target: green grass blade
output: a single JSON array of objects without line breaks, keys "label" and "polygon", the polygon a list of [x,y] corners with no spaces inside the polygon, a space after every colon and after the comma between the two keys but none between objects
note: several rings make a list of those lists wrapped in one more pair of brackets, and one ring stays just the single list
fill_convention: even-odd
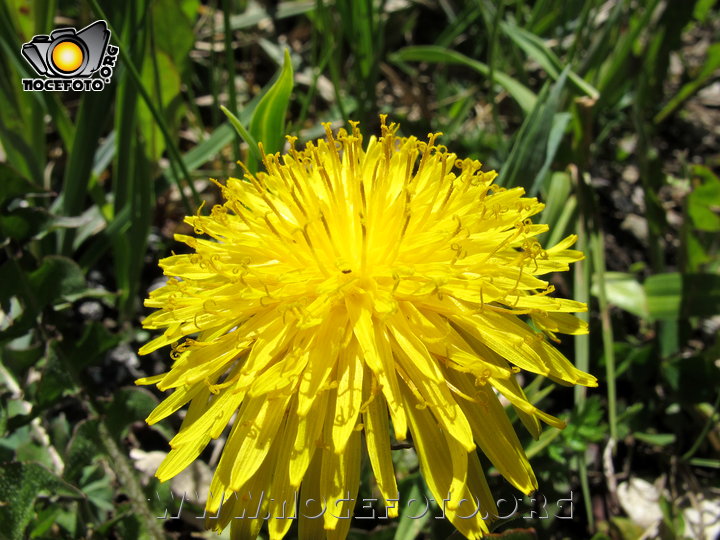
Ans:
[{"label": "green grass blade", "polygon": [[[559,126],[564,130],[567,120],[564,116],[557,120],[555,118],[560,102],[560,96],[565,85],[567,72],[567,67],[550,90],[547,85],[538,98],[535,106],[522,125],[506,162],[501,172],[500,181],[504,187],[522,186],[529,190],[533,185],[539,188],[540,180],[545,175],[543,171],[544,163],[553,160],[547,157],[557,149],[557,127],[553,133],[553,126]],[[549,145],[550,135],[553,134],[553,141],[554,148]]]},{"label": "green grass blade", "polygon": [[[151,97],[147,90],[142,83],[140,74],[130,58],[128,50],[124,43],[119,43],[119,54],[122,61],[136,85],[146,105],[151,113],[163,135],[170,159],[179,167],[193,196],[194,201],[196,205],[200,204],[199,197],[193,182],[171,135],[164,118],[153,102]],[[193,209],[184,194],[180,180],[175,174],[170,175],[177,184],[186,209],[188,213],[192,213]],[[101,19],[108,20],[106,15],[96,0],[89,0],[93,9]],[[108,26],[115,37],[119,35],[108,21]]]},{"label": "green grass blade", "polygon": [[[262,159],[262,156],[259,150],[258,143],[255,139],[245,128],[240,120],[224,106],[220,106],[221,111],[226,115],[231,125],[244,141],[248,144],[249,149],[248,164],[252,161],[255,163],[255,168]],[[255,172],[255,169],[249,167],[251,171]]]},{"label": "green grass blade", "polygon": [[[105,118],[110,107],[112,96],[110,92],[88,92],[83,95],[76,121],[76,127],[72,150],[69,155],[63,177],[64,181],[60,196],[62,200],[62,213],[66,216],[75,216],[80,214],[84,209],[94,162],[94,149],[98,147],[98,142],[105,125],[100,119]],[[61,253],[69,257],[72,253],[74,231],[70,229],[60,230],[61,239]]]},{"label": "green grass blade", "polygon": [[254,3],[243,14],[234,15],[230,17],[229,25],[232,30],[239,30],[253,27],[264,21],[277,20],[293,17],[311,12],[315,9],[315,1],[293,1],[279,2],[271,15],[261,3]]},{"label": "green grass blade", "polygon": [[[510,39],[518,45],[527,55],[533,59],[555,80],[559,77],[562,67],[562,63],[552,50],[547,46],[543,40],[534,34],[523,29],[514,24],[507,22],[501,22],[500,27]],[[567,76],[570,82],[582,92],[593,99],[599,98],[599,91],[570,69]]]},{"label": "green grass blade", "polygon": [[567,127],[571,119],[571,113],[555,113],[552,118],[550,129],[547,135],[547,143],[545,151],[545,159],[540,169],[537,173],[532,183],[532,187],[529,192],[529,196],[534,196],[540,191],[552,164],[564,136]]},{"label": "green grass blade", "polygon": [[[451,50],[444,47],[430,45],[428,46],[412,46],[403,48],[390,55],[390,60],[396,63],[409,62],[413,61],[444,64],[454,64],[463,65],[472,69],[484,76],[490,76],[489,66],[481,62],[470,58],[456,51]],[[516,101],[526,114],[532,113],[537,101],[537,95],[516,79],[499,70],[494,70],[493,75],[494,81],[505,89]]]},{"label": "green grass blade", "polygon": [[674,112],[681,105],[698,91],[712,78],[717,75],[717,71],[720,66],[720,43],[715,43],[709,47],[706,59],[698,74],[689,82],[682,86],[678,92],[663,108],[653,119],[656,124],[661,122]]}]

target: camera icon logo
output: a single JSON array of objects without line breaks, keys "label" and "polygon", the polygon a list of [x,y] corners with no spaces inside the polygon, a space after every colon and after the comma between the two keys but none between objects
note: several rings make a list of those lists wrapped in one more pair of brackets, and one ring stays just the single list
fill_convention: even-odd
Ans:
[{"label": "camera icon logo", "polygon": [[37,35],[29,42],[22,46],[22,54],[39,75],[49,75],[68,78],[73,77],[89,77],[101,67],[102,60],[110,35],[105,21],[97,21],[78,32],[75,28],[63,28],[52,31],[50,35]]},{"label": "camera icon logo", "polygon": [[[62,28],[53,30],[49,35],[35,35],[30,42],[22,44],[21,53],[37,74],[48,79],[23,79],[24,90],[101,90],[110,80],[119,50],[116,46],[108,45],[111,34],[105,21],[99,20],[78,31],[74,28]],[[95,74],[99,73],[100,79],[87,80]]]}]

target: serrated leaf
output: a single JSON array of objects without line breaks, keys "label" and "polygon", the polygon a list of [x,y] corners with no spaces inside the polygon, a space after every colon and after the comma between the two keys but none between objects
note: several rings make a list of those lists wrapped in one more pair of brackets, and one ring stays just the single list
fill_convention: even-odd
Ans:
[{"label": "serrated leaf", "polygon": [[98,422],[95,420],[88,420],[79,424],[76,428],[65,452],[65,466],[63,477],[70,482],[78,484],[81,478],[82,472],[84,468],[92,463],[95,457],[103,452],[104,446],[100,439],[98,428]]},{"label": "serrated leaf", "polygon": [[143,388],[130,387],[123,388],[115,392],[111,403],[106,410],[106,424],[110,432],[120,438],[126,434],[129,426],[134,422],[144,420],[158,404],[157,398],[151,393]]},{"label": "serrated leaf", "polygon": [[28,279],[34,295],[40,305],[45,306],[66,295],[76,294],[85,289],[86,285],[84,274],[78,265],[71,259],[60,256],[49,256],[44,258],[40,267],[29,274]]},{"label": "serrated leaf", "polygon": [[63,396],[76,390],[72,377],[63,364],[56,351],[57,343],[48,344],[47,350],[47,362],[42,372],[42,376],[38,384],[36,394],[37,406],[42,410],[55,402]]},{"label": "serrated leaf", "polygon": [[41,465],[34,463],[24,463],[12,462],[0,464],[0,522],[3,528],[3,534],[12,540],[21,540],[24,536],[25,529],[31,521],[34,514],[34,501],[42,492],[57,496],[82,497],[82,493],[78,490]]},{"label": "serrated leaf", "polygon": [[121,338],[117,335],[113,334],[99,322],[92,322],[85,327],[82,335],[79,340],[67,343],[63,343],[63,354],[72,361],[75,369],[79,371],[97,362],[105,353],[118,344]]}]

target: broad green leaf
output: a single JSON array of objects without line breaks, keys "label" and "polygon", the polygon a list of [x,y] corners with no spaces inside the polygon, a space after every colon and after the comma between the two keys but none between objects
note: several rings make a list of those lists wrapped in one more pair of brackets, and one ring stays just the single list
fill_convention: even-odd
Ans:
[{"label": "broad green leaf", "polygon": [[116,334],[111,333],[104,325],[99,322],[94,321],[86,325],[80,338],[69,343],[62,342],[62,353],[73,363],[73,367],[79,372],[92,365],[104,356],[105,353],[117,345],[121,338]]},{"label": "broad green leaf", "polygon": [[[605,272],[605,288],[607,299],[610,304],[618,307],[638,317],[647,318],[648,316],[646,293],[645,289],[635,276],[629,273],[613,272]],[[598,296],[598,286],[596,280],[593,280],[591,291],[594,296]]]},{"label": "broad green leaf", "polygon": [[22,195],[39,191],[40,189],[36,188],[11,167],[5,163],[0,163],[0,206],[13,199]]},{"label": "broad green leaf", "polygon": [[687,197],[687,211],[694,228],[704,231],[712,232],[716,232],[720,231],[720,180],[709,168],[701,166],[695,166],[693,169],[693,176],[701,179],[702,183],[694,189]]},{"label": "broad green leaf", "polygon": [[[17,380],[24,380],[28,369],[39,361],[44,353],[44,345],[37,343],[38,344],[25,345],[25,344],[17,346],[10,345],[3,347],[3,364]],[[6,282],[1,274],[0,276],[0,283]]]},{"label": "broad green leaf", "polygon": [[697,20],[701,22],[705,22],[706,17],[711,13],[714,6],[717,0],[698,0],[695,4],[693,15]]},{"label": "broad green leaf", "polygon": [[[181,109],[179,105],[180,97],[181,80],[179,69],[164,50],[157,50],[153,59],[146,58],[142,65],[141,76],[144,86],[148,91],[156,106],[164,116],[169,129],[174,132]],[[137,105],[138,123],[145,142],[146,155],[154,161],[159,160],[165,149],[165,143],[161,129],[159,128],[146,104],[142,101]]]},{"label": "broad green leaf", "polygon": [[[282,150],[285,133],[285,119],[288,106],[293,87],[293,73],[289,50],[286,49],[283,64],[274,83],[260,101],[254,111],[248,131],[254,140],[262,144],[265,153],[270,154],[278,152]],[[252,172],[256,171],[259,164],[254,156],[250,154],[247,165]]]},{"label": "broad green leaf", "polygon": [[[189,52],[193,49],[195,37],[193,31],[194,18],[189,18],[186,13],[197,13],[198,0],[185,0],[181,10],[175,0],[155,0],[152,4],[151,12],[152,52],[142,61],[141,77],[144,87],[149,93],[155,104],[165,117],[167,125],[171,132],[175,132],[182,109],[180,95],[182,74],[189,60]],[[162,131],[155,122],[147,105],[141,102],[138,106],[138,116],[141,130],[145,138],[146,153],[152,160],[157,160],[162,156],[165,146]]]},{"label": "broad green leaf", "polygon": [[22,38],[28,40],[39,30],[35,27],[36,11],[43,10],[43,3],[29,3],[18,0],[11,0],[7,2],[7,8],[13,25],[18,31]]},{"label": "broad green leaf", "polygon": [[[390,59],[394,62],[406,62],[413,61],[446,64],[457,64],[469,67],[486,77],[490,75],[490,68],[486,64],[468,57],[460,53],[444,47],[430,45],[428,46],[412,46],[403,48],[390,55]],[[494,81],[505,89],[521,107],[526,114],[530,113],[535,107],[537,96],[524,85],[512,77],[499,70],[494,70],[493,75]]]},{"label": "broad green leaf", "polygon": [[647,297],[648,314],[651,320],[676,320],[680,318],[682,302],[682,275],[678,273],[669,273],[650,276],[645,282],[644,286]]},{"label": "broad green leaf", "polygon": [[34,207],[18,207],[4,215],[0,215],[0,238],[9,238],[18,241],[24,241],[39,234],[44,229],[46,224],[50,221],[50,217],[45,209]]},{"label": "broad green leaf", "polygon": [[701,238],[692,231],[687,231],[684,240],[684,244],[685,258],[687,262],[686,270],[691,271],[698,271],[705,265],[711,262],[713,258],[707,251]]},{"label": "broad green leaf", "polygon": [[636,540],[644,535],[644,527],[637,524],[628,518],[617,516],[619,517],[612,517],[610,521],[610,529],[613,533],[612,538],[616,538],[620,540]]},{"label": "broad green leaf", "polygon": [[[156,47],[171,57],[173,63],[179,71],[183,71],[185,65],[189,63],[189,54],[195,44],[194,23],[197,16],[200,1],[196,0],[183,0],[179,2],[175,0],[153,0],[152,5],[152,24],[153,40]],[[164,74],[161,70],[161,81],[165,82]]]},{"label": "broad green leaf", "polygon": [[683,319],[689,317],[709,317],[720,313],[720,275],[696,273],[691,274],[669,273],[652,275],[647,279],[644,286],[647,297],[648,315],[651,320],[658,320],[669,321]]},{"label": "broad green leaf", "polygon": [[56,524],[61,513],[66,511],[61,505],[55,505],[50,507],[46,508],[39,512],[33,523],[33,528],[30,534],[30,538],[48,538],[51,534],[50,529]]}]

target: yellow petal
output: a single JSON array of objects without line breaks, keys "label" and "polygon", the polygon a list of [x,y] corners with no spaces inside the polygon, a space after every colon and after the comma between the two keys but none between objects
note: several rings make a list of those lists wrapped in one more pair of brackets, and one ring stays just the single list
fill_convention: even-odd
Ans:
[{"label": "yellow petal", "polygon": [[335,413],[332,432],[333,451],[338,454],[343,452],[356,425],[362,402],[362,394],[364,365],[359,354],[359,347],[356,340],[352,340],[347,348],[340,351],[337,369],[337,377],[338,381],[337,394],[335,405]]},{"label": "yellow petal", "polygon": [[338,311],[334,310],[331,315],[314,333],[311,342],[308,346],[309,354],[307,366],[300,377],[299,395],[297,411],[300,416],[306,415],[335,367],[337,362],[341,342],[346,330]]},{"label": "yellow petal", "polygon": [[354,301],[346,300],[346,305],[353,329],[354,334],[360,346],[365,362],[380,382],[381,387],[389,406],[396,438],[401,441],[405,439],[407,426],[405,412],[400,401],[400,393],[391,348],[386,330],[383,324],[378,321],[374,324],[369,309],[365,306]]},{"label": "yellow petal", "polygon": [[409,391],[404,391],[403,395],[407,409],[412,434],[422,473],[429,487],[439,504],[446,498],[446,510],[455,509],[462,497],[467,477],[467,452],[454,438],[447,436],[437,423],[428,409],[419,407],[418,403]]},{"label": "yellow petal", "polygon": [[311,473],[306,472],[316,451],[317,443],[323,431],[324,423],[324,412],[327,406],[329,392],[322,392],[312,404],[308,413],[297,418],[298,426],[293,445],[293,450],[290,455],[289,468],[290,483],[294,488],[298,488],[306,475]]},{"label": "yellow petal", "polygon": [[[339,521],[348,521],[348,526],[352,516],[353,504],[359,484],[360,462],[360,435],[359,431],[353,431],[345,452],[340,454],[333,452],[328,443],[332,440],[332,418],[334,411],[329,407],[325,421],[323,438],[326,442],[322,450],[322,465],[320,475],[320,494],[327,503],[327,510],[323,516],[324,528],[330,530],[340,527],[345,528]],[[330,396],[330,402],[334,396]]]},{"label": "yellow petal", "polygon": [[324,453],[319,449],[314,455],[302,483],[298,508],[299,518],[298,536],[299,540],[319,540],[326,537],[324,527],[324,515],[327,511],[329,501],[321,495],[320,479]]},{"label": "yellow petal", "polygon": [[[427,374],[419,368],[413,358],[408,357],[406,353],[394,339],[392,345],[399,366],[403,368],[409,378],[408,384],[412,384],[418,391],[424,402],[423,406],[428,406],[437,420],[445,430],[469,451],[475,448],[470,427],[465,416],[448,389],[446,385],[433,382]],[[440,370],[435,366],[434,370]],[[395,318],[391,321],[396,322]]]},{"label": "yellow petal", "polygon": [[294,404],[292,399],[288,407],[288,412],[283,425],[279,431],[275,442],[277,458],[273,467],[272,483],[269,491],[270,501],[268,507],[270,518],[268,522],[268,532],[271,539],[281,539],[287,532],[298,515],[296,506],[298,493],[290,483],[289,470],[288,464],[293,450],[293,446],[297,432],[298,420],[294,412]]},{"label": "yellow petal", "polygon": [[458,400],[470,424],[475,440],[484,453],[503,476],[522,492],[529,493],[537,489],[537,481],[520,442],[503,408],[492,389],[488,385],[474,386],[472,378],[467,375],[454,373],[451,369],[446,371],[447,377],[460,390],[476,399],[480,403],[474,403],[463,400]]},{"label": "yellow petal", "polygon": [[[377,393],[374,397],[370,398],[370,389],[372,385],[368,381],[366,376],[365,391],[366,399],[370,399],[367,409],[363,414],[364,429],[367,451],[379,490],[385,502],[385,506],[388,510],[388,516],[392,518],[397,517],[398,513],[397,507],[399,495],[393,465],[389,435],[389,426],[386,401],[381,393]],[[394,502],[387,502],[394,498]]]},{"label": "yellow petal", "polygon": [[235,435],[236,441],[229,440],[222,456],[229,454],[234,462],[230,476],[229,487],[234,490],[239,490],[258,468],[268,453],[272,441],[284,416],[289,397],[283,396],[267,399],[263,396],[248,399],[244,402],[248,404],[247,408],[239,410],[236,420],[240,424],[240,428]]}]

